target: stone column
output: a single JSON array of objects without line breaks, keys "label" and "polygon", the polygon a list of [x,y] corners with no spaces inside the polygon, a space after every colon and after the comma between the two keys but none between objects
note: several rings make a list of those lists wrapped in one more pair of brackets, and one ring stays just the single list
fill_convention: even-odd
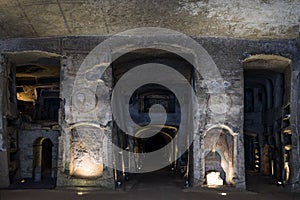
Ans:
[{"label": "stone column", "polygon": [[4,90],[6,88],[3,88],[5,67],[6,67],[5,61],[3,55],[0,55],[0,102],[0,149],[0,188],[8,187],[9,185],[9,177],[8,160],[7,147],[7,143],[4,130],[2,129],[4,128],[3,123],[4,118],[3,117],[3,106]]}]

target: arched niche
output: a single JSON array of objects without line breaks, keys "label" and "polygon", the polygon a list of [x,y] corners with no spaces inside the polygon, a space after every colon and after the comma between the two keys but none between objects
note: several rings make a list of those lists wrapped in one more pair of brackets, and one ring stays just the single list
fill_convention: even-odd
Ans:
[{"label": "arched niche", "polygon": [[70,174],[72,177],[79,178],[95,179],[102,176],[103,172],[103,156],[102,152],[103,144],[102,138],[99,135],[100,129],[96,127],[85,125],[78,125],[71,128],[71,137],[70,144],[71,142],[70,159]]},{"label": "arched niche", "polygon": [[237,152],[236,154],[237,142],[237,134],[232,131],[232,129],[225,125],[214,125],[205,132],[203,136],[203,143],[202,147],[203,153],[202,159],[203,163],[203,178],[205,185],[207,182],[207,175],[211,172],[218,172],[224,184],[229,185],[234,185],[234,175],[236,171],[235,167]]},{"label": "arched niche", "polygon": [[52,150],[53,144],[51,140],[49,138],[39,137],[33,143],[33,179],[36,181],[40,181],[45,178],[50,178],[52,175]]}]

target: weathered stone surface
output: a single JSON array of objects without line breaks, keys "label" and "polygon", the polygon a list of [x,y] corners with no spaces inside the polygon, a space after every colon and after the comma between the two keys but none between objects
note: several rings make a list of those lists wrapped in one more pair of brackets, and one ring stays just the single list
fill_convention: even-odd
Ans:
[{"label": "weathered stone surface", "polygon": [[[82,134],[82,138],[85,144],[84,148],[81,148],[81,143],[72,141],[71,127],[78,122],[88,119],[95,119],[99,120],[92,122],[107,129],[107,134],[112,136],[110,124],[112,118],[110,109],[109,88],[111,85],[100,82],[98,86],[98,90],[95,100],[89,91],[83,93],[73,99],[73,87],[77,71],[81,63],[88,52],[100,42],[103,41],[103,37],[65,37],[61,38],[31,39],[18,39],[0,40],[0,52],[31,50],[39,50],[55,52],[64,55],[61,63],[62,67],[60,95],[62,102],[62,106],[60,124],[62,128],[61,135],[58,141],[52,142],[59,146],[58,165],[57,185],[61,187],[66,186],[73,186],[114,187],[113,170],[103,166],[103,172],[103,173],[92,180],[88,180],[74,177],[70,174],[72,162],[71,154],[77,155],[79,161],[82,154],[81,150],[97,151],[95,159],[105,162],[110,162],[111,158],[107,157],[110,150],[107,144],[101,144],[101,138],[97,138],[90,132]],[[243,141],[243,115],[244,103],[243,98],[244,90],[243,86],[244,78],[242,60],[251,55],[258,54],[274,54],[284,56],[292,60],[291,66],[293,71],[292,96],[291,103],[294,109],[294,116],[299,112],[299,51],[295,40],[248,40],[221,38],[213,38],[199,37],[195,39],[207,50],[207,52],[211,55],[219,70],[223,78],[222,84],[228,97],[225,101],[219,99],[215,102],[209,100],[214,93],[209,93],[199,74],[195,75],[195,81],[194,85],[201,107],[198,111],[201,120],[199,126],[199,131],[197,130],[194,136],[194,159],[193,180],[195,186],[203,184],[203,175],[205,172],[205,167],[203,167],[203,152],[201,148],[205,146],[203,135],[206,131],[215,125],[220,123],[222,119],[219,115],[226,113],[226,119],[222,122],[230,128],[237,135],[236,140],[235,149],[240,149],[236,153],[235,172],[234,177],[238,187],[245,188],[244,164]],[[22,176],[27,177],[32,175],[32,144],[35,138],[40,136],[45,137],[50,137],[46,131],[26,131],[20,133],[26,136],[19,139],[25,154],[21,156]],[[294,135],[293,140],[297,141],[299,130],[299,121],[292,121]],[[72,117],[74,110],[70,110],[74,99],[77,106],[77,112],[76,118]],[[295,160],[293,174],[297,173],[299,162]],[[220,107],[214,108],[213,105],[219,102],[225,107]],[[94,107],[98,107],[93,117],[89,112],[95,108]],[[109,71],[105,78],[107,82],[111,82]],[[83,89],[89,86],[90,83],[82,82]],[[293,149],[294,155],[297,155],[297,146]],[[185,9],[180,12],[188,12],[188,8]],[[52,131],[52,135],[58,135]],[[0,136],[0,144],[3,143]],[[90,81],[94,81],[90,76]],[[99,170],[102,171],[101,165]],[[72,147],[76,146],[74,150]]]},{"label": "weathered stone surface", "polygon": [[39,129],[41,130],[20,130],[19,135],[20,133],[19,142],[19,147],[20,151],[19,155],[20,171],[20,178],[32,178],[34,175],[33,163],[36,162],[34,156],[34,145],[37,145],[36,141],[41,138],[49,138],[53,144],[52,151],[52,169],[54,170],[52,173],[54,178],[58,177],[57,176],[57,170],[58,148],[58,140],[59,132],[57,131],[49,130],[45,130]]},{"label": "weathered stone surface", "polygon": [[171,0],[163,1],[145,1],[141,0],[129,1],[115,1],[107,0],[97,1],[93,0],[65,1],[15,1],[5,0],[0,3],[0,11],[2,14],[0,17],[0,37],[35,37],[77,35],[110,35],[133,28],[144,27],[161,27],[168,28],[182,32],[189,35],[200,36],[209,36],[251,38],[294,38],[298,36],[299,32],[299,15],[300,5],[298,0],[257,0],[253,1],[243,0],[236,0],[232,1],[226,0],[185,0],[175,1]]},{"label": "weathered stone surface", "polygon": [[0,157],[1,161],[0,168],[1,169],[0,176],[0,187],[3,188],[8,187],[10,183],[9,180],[9,172],[7,158],[8,154],[7,156],[7,151],[0,151]]},{"label": "weathered stone surface", "polygon": [[95,178],[99,177],[103,175],[103,156],[106,152],[103,148],[103,136],[101,136],[100,130],[96,128],[92,128],[87,126],[80,126],[72,129],[71,148],[71,165],[70,174],[75,177],[84,178]]}]

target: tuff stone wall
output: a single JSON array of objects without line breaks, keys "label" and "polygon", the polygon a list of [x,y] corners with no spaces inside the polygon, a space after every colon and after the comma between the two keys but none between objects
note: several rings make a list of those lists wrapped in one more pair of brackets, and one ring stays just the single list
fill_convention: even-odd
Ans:
[{"label": "tuff stone wall", "polygon": [[12,67],[11,69],[11,64],[5,58],[1,56],[0,61],[1,59],[0,68],[0,77],[1,87],[0,94],[1,100],[0,117],[1,115],[0,122],[0,132],[1,136],[0,143],[1,144],[0,149],[0,154],[2,162],[0,167],[1,167],[0,177],[1,181],[0,186],[3,187],[7,187],[9,184],[9,178],[10,172],[15,170],[17,164],[17,160],[13,160],[11,153],[15,151],[15,149],[12,145],[13,143],[12,141],[17,139],[17,135],[16,129],[14,125],[18,115],[16,111],[16,98],[9,93],[14,93],[15,90],[13,81],[15,81],[14,76],[10,74],[16,73]]},{"label": "tuff stone wall", "polygon": [[[3,132],[3,124],[2,117],[1,118],[0,123],[0,154],[1,164],[0,169],[1,167],[0,182],[1,183],[0,187],[7,187],[9,184],[8,170],[7,153],[5,144],[6,140]],[[2,105],[3,97],[3,92],[0,92],[0,105]],[[2,65],[0,69],[1,74],[1,78],[0,79],[2,83],[3,81],[3,73]],[[3,108],[1,108],[0,111],[0,115],[3,116]],[[0,87],[0,91],[3,91],[3,84],[1,84]]]},{"label": "tuff stone wall", "polygon": [[[195,38],[208,52],[216,64],[224,80],[224,87],[228,98],[211,100],[209,93],[203,93],[200,99],[206,102],[202,115],[212,118],[220,113],[225,107],[227,118],[223,124],[236,134],[236,149],[240,150],[236,153],[236,161],[234,164],[236,168],[235,175],[236,185],[244,189],[245,185],[243,150],[243,70],[241,61],[251,55],[256,54],[274,54],[286,57],[292,59],[292,75],[295,81],[292,84],[292,95],[291,103],[294,107],[293,115],[296,116],[299,111],[298,103],[299,85],[295,85],[299,79],[296,75],[299,71],[300,66],[299,59],[299,52],[296,47],[296,40],[267,40],[263,41],[251,40],[243,40],[223,38]],[[1,52],[13,51],[36,50],[40,50],[54,52],[62,55],[61,94],[62,106],[60,123],[62,130],[59,140],[58,169],[58,186],[79,186],[114,187],[113,173],[112,169],[103,167],[103,176],[93,180],[74,177],[70,175],[72,151],[72,144],[76,142],[72,137],[72,132],[74,120],[71,116],[71,100],[72,88],[77,70],[84,58],[91,49],[104,39],[103,37],[69,37],[67,38],[33,39],[13,39],[0,41],[0,48]],[[201,154],[203,146],[203,138],[205,133],[216,124],[205,124],[205,121],[201,121],[201,128],[195,136],[194,147],[194,166],[193,171],[194,185],[200,185],[203,181],[203,173],[204,168]],[[110,111],[108,106],[109,100],[102,98],[100,113],[106,113],[106,115],[100,115],[101,130],[107,135],[111,135],[112,128],[109,123],[111,119]],[[89,146],[91,150],[97,150],[102,159],[111,159],[104,156],[110,151],[106,141],[96,143],[92,143],[94,135],[90,136],[82,134],[83,140],[87,136],[84,146]],[[200,77],[196,77],[198,81],[196,81],[195,89],[201,94],[203,90]],[[296,136],[299,131],[299,126],[296,120],[292,122],[295,135],[294,142],[297,144]],[[296,145],[294,152],[295,156],[299,147],[300,146]],[[211,105],[219,104],[223,105],[219,108]],[[298,166],[299,162],[294,160],[294,166]],[[297,169],[293,168],[295,174]]]},{"label": "tuff stone wall", "polygon": [[19,148],[20,150],[19,154],[20,172],[20,177],[23,178],[34,178],[34,174],[33,163],[35,158],[34,157],[34,150],[35,142],[40,138],[46,138],[50,139],[53,145],[52,150],[52,171],[51,173],[53,178],[56,178],[57,174],[57,170],[58,150],[58,141],[59,131],[51,130],[44,130],[40,129],[40,130],[36,129],[32,130],[28,129],[23,129],[25,130],[20,130],[19,133],[21,137],[19,137]]},{"label": "tuff stone wall", "polygon": [[[113,169],[106,167],[103,163],[111,162],[111,147],[108,143],[108,141],[104,139],[103,134],[108,135],[111,139],[111,131],[109,122],[111,119],[108,90],[100,84],[99,91],[95,94],[101,94],[97,97],[88,89],[90,85],[86,82],[79,83],[79,88],[73,88],[77,77],[86,75],[83,73],[77,73],[81,64],[88,53],[89,45],[95,45],[98,43],[86,43],[87,49],[81,47],[79,52],[77,45],[81,45],[79,40],[72,44],[67,41],[65,50],[63,48],[62,69],[61,74],[63,78],[61,85],[61,91],[60,98],[63,99],[64,105],[61,111],[61,119],[60,123],[62,127],[62,131],[60,139],[60,154],[58,162],[60,167],[57,184],[58,187],[84,186],[99,187],[114,188],[114,182]],[[98,128],[89,125],[94,123],[102,126]],[[88,108],[84,106],[87,104],[91,106]],[[71,45],[74,47],[68,48],[67,45]],[[97,122],[94,121],[97,117]]]},{"label": "tuff stone wall", "polygon": [[[214,133],[214,129],[218,134],[219,139],[213,140],[216,142],[221,138],[220,133],[224,131],[230,133],[228,137],[232,137],[230,147],[225,151],[223,147],[219,152],[222,156],[222,160],[224,160],[224,154],[229,151],[232,152],[233,156],[230,162],[231,167],[226,168],[227,183],[235,185],[238,188],[245,189],[244,159],[243,146],[243,108],[244,104],[243,99],[243,73],[243,68],[241,67],[241,63],[237,62],[232,63],[235,59],[233,54],[225,56],[226,55],[222,55],[215,56],[220,52],[210,53],[217,65],[223,79],[221,87],[225,87],[225,96],[221,96],[216,92],[208,92],[201,80],[199,81],[199,75],[196,74],[195,89],[199,95],[198,99],[203,104],[199,112],[202,117],[200,121],[200,128],[198,133],[194,135],[193,152],[194,156],[193,157],[194,161],[193,170],[193,186],[202,185],[205,181],[205,177],[206,173],[205,168],[205,155],[214,149],[207,148],[206,138],[209,138],[208,134]],[[230,64],[226,62],[231,62]]]},{"label": "tuff stone wall", "polygon": [[[82,46],[79,52],[76,45],[82,45],[81,40],[74,40],[74,43],[67,43],[72,45],[72,49],[68,49],[64,50],[62,74],[63,80],[61,84],[61,97],[64,103],[64,107],[61,122],[63,129],[61,140],[64,141],[63,146],[64,150],[60,156],[60,164],[65,168],[60,172],[65,175],[58,178],[58,186],[64,186],[82,184],[82,177],[76,177],[76,172],[71,168],[76,168],[73,164],[85,162],[77,155],[86,156],[83,154],[78,154],[85,145],[90,147],[83,152],[89,152],[89,157],[101,157],[98,161],[104,159],[112,159],[104,157],[110,156],[109,149],[103,149],[103,142],[93,143],[87,141],[96,141],[92,139],[97,133],[93,134],[84,134],[84,131],[76,133],[83,143],[78,150],[72,149],[78,141],[70,131],[72,124],[79,122],[92,120],[96,118],[104,129],[112,129],[107,125],[111,118],[111,111],[108,105],[109,101],[102,98],[109,95],[107,92],[107,86],[98,86],[102,92],[100,97],[98,95],[97,102],[93,102],[95,98],[92,94],[86,93],[90,91],[84,89],[89,87],[89,83],[83,81],[79,86],[83,88],[75,88],[75,91],[81,91],[86,98],[83,103],[93,106],[87,110],[83,107],[81,108],[80,96],[72,98],[74,83],[76,76],[85,76],[84,73],[77,73],[80,65],[88,52]],[[223,55],[219,57],[215,55],[221,52],[209,52],[216,62],[224,82],[226,95],[225,99],[218,97],[217,87],[212,91],[208,91],[200,75],[195,78],[195,88],[200,102],[204,103],[199,110],[201,121],[199,128],[195,127],[194,131],[200,131],[195,135],[194,150],[194,165],[192,177],[194,186],[200,185],[204,182],[203,151],[203,137],[205,132],[213,126],[217,124],[221,126],[226,125],[229,127],[230,131],[235,133],[235,142],[232,146],[232,150],[243,149],[243,86],[243,70],[239,61],[231,54],[229,59]],[[244,164],[244,156],[242,150],[235,154],[234,162],[235,169],[234,176],[236,187],[245,188]],[[92,180],[85,180],[84,183],[88,185],[109,186],[113,183],[112,171],[104,167],[103,174],[100,178]],[[219,115],[226,115],[225,121]],[[236,62],[228,66],[228,62]],[[68,177],[68,173],[75,175]],[[80,115],[74,114],[74,112],[80,113]],[[92,151],[92,149],[98,149],[98,151]],[[97,134],[100,135],[100,129]]]}]

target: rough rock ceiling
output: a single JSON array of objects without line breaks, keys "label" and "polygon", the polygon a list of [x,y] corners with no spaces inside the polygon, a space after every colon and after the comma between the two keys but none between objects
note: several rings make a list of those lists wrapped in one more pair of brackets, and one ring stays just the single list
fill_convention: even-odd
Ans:
[{"label": "rough rock ceiling", "polygon": [[76,35],[110,35],[133,28],[140,27],[161,27],[168,28],[179,31],[192,36],[223,36],[246,38],[295,38],[299,36],[300,4],[300,0],[184,0],[105,0],[0,0],[0,38],[31,37],[59,36]]}]

